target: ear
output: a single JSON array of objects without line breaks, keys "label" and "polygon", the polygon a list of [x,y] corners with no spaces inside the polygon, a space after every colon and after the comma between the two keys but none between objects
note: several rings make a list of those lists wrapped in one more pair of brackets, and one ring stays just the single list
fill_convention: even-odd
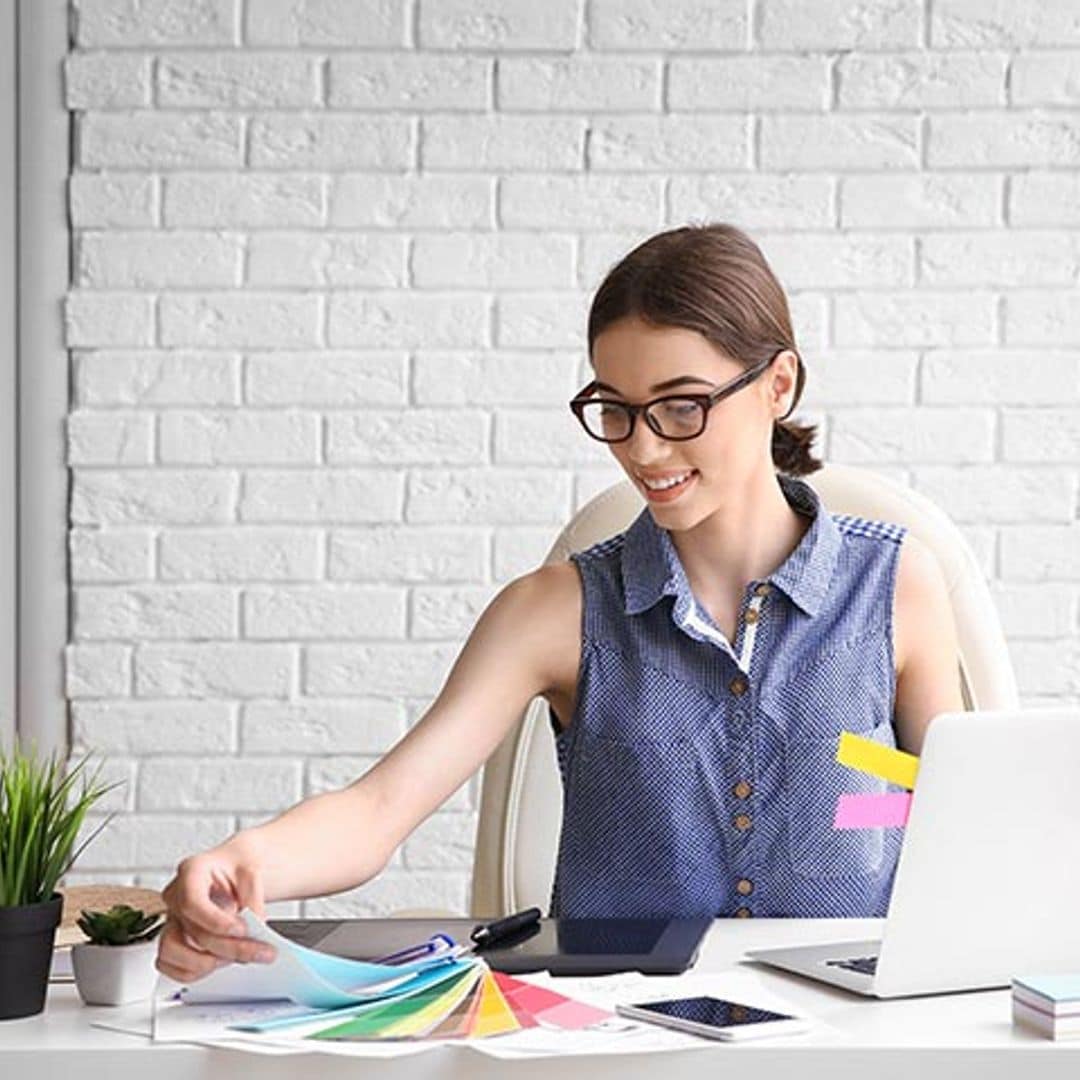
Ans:
[{"label": "ear", "polygon": [[801,360],[793,350],[785,349],[776,356],[770,368],[769,401],[775,419],[779,420],[793,409],[796,393],[798,389],[798,377]]}]

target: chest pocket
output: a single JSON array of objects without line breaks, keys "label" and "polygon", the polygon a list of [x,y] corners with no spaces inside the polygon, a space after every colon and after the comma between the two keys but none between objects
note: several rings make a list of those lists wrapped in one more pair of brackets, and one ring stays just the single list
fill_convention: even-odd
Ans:
[{"label": "chest pocket", "polygon": [[706,852],[716,845],[718,834],[697,749],[690,740],[683,738],[666,742],[643,740],[627,743],[580,731],[574,748],[572,800],[567,810],[573,815],[565,852],[571,861],[592,864],[609,882],[676,884],[694,873]]},{"label": "chest pocket", "polygon": [[881,873],[885,849],[884,829],[837,829],[832,826],[838,800],[841,793],[876,794],[901,789],[835,761],[841,731],[849,731],[889,747],[896,746],[891,711],[893,692],[890,653],[884,627],[818,656],[811,664],[781,680],[762,697],[760,706],[773,725],[783,747],[783,810],[787,847],[793,874],[808,878],[860,878]]},{"label": "chest pocket", "polygon": [[692,878],[719,843],[718,815],[708,730],[716,721],[716,701],[665,671],[605,648],[592,648],[590,652],[584,704],[574,719],[577,727],[567,749],[563,856],[568,876],[576,869],[612,882],[671,886]]}]

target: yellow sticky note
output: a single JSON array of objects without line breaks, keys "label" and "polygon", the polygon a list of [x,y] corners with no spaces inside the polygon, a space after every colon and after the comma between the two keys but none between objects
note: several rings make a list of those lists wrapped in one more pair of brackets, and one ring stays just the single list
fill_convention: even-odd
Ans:
[{"label": "yellow sticky note", "polygon": [[919,761],[918,757],[901,750],[885,746],[866,738],[847,732],[842,731],[835,759],[842,764],[912,790],[914,790]]}]

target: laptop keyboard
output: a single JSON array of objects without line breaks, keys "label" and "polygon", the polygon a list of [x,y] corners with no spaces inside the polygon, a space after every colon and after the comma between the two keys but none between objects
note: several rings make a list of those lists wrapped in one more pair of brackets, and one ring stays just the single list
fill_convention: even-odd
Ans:
[{"label": "laptop keyboard", "polygon": [[833,966],[871,976],[875,974],[878,957],[875,955],[866,957],[837,960],[829,960],[824,963],[829,966]]}]

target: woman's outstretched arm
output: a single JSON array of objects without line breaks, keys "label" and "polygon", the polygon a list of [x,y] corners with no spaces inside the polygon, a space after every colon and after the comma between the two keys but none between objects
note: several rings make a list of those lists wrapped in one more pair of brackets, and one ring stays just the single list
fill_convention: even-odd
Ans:
[{"label": "woman's outstretched arm", "polygon": [[574,687],[580,651],[581,591],[577,570],[570,562],[545,566],[506,585],[483,611],[433,704],[407,734],[367,773],[342,789],[310,797],[266,823],[236,833],[221,845],[183,860],[163,893],[168,909],[168,924],[160,939],[158,969],[181,981],[193,981],[226,961],[258,959],[258,943],[232,935],[245,932],[236,912],[247,906],[263,915],[265,901],[326,895],[354,888],[379,874],[398,845],[484,763],[535,695]]}]

